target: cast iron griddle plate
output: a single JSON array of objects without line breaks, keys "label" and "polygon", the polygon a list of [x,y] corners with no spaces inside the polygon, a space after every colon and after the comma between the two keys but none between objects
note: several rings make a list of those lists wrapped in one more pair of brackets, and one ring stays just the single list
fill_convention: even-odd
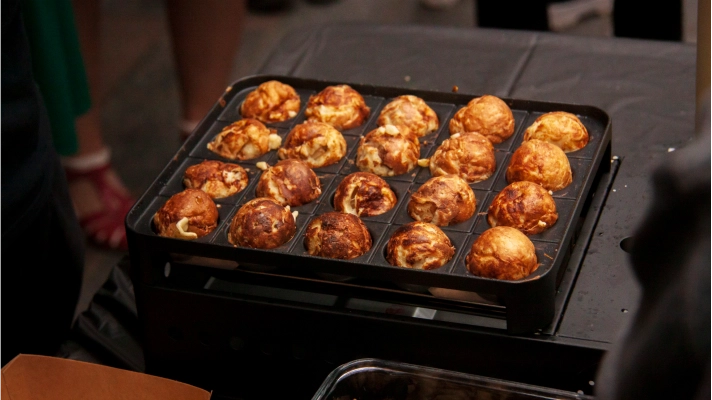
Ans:
[{"label": "cast iron griddle plate", "polygon": [[[296,117],[289,121],[268,125],[284,138],[293,126],[304,121],[304,110],[309,97],[327,86],[344,83],[275,76],[254,76],[235,82],[214,107],[152,185],[143,195],[127,216],[127,227],[133,257],[151,256],[139,252],[179,254],[290,268],[299,268],[321,273],[385,280],[405,285],[410,284],[470,291],[500,296],[508,307],[516,303],[535,301],[538,296],[553,297],[554,281],[574,233],[575,224],[599,166],[610,143],[610,118],[603,110],[589,106],[502,98],[512,110],[515,120],[515,133],[505,142],[494,145],[497,163],[495,174],[487,180],[472,185],[477,201],[477,211],[473,217],[462,223],[442,228],[456,248],[455,256],[441,268],[429,271],[413,270],[389,265],[384,254],[387,241],[397,227],[412,221],[405,210],[411,194],[430,177],[429,169],[419,167],[405,175],[384,178],[399,197],[395,209],[379,216],[362,218],[372,235],[373,245],[369,252],[353,260],[337,260],[312,256],[306,253],[303,244],[304,231],[310,220],[316,216],[333,210],[332,201],[334,191],[343,177],[358,170],[354,164],[359,137],[377,127],[376,120],[382,108],[394,97],[405,94],[412,94],[422,98],[437,113],[440,123],[439,130],[421,138],[421,158],[429,157],[443,140],[449,137],[448,122],[455,112],[477,95],[405,90],[348,83],[363,96],[371,110],[370,118],[360,127],[342,132],[348,145],[347,156],[336,164],[315,170],[322,183],[322,195],[317,201],[293,209],[299,211],[297,219],[297,233],[291,241],[276,249],[262,250],[234,246],[227,241],[230,219],[243,203],[255,197],[256,184],[262,171],[254,165],[261,160],[273,165],[279,160],[275,150],[257,159],[238,162],[249,172],[250,182],[245,190],[229,198],[218,200],[220,219],[216,231],[193,242],[159,237],[152,228],[152,216],[170,196],[183,190],[182,175],[187,167],[208,159],[232,162],[208,150],[206,146],[224,127],[240,118],[239,107],[245,96],[263,82],[274,79],[293,86],[301,96],[302,108]],[[468,272],[464,261],[474,240],[489,227],[485,213],[494,196],[507,185],[505,171],[511,154],[521,143],[524,131],[539,115],[552,111],[566,111],[577,115],[588,130],[591,140],[584,149],[567,154],[573,171],[573,182],[566,188],[553,194],[560,217],[555,226],[540,234],[529,236],[535,246],[540,267],[530,277],[517,281],[502,281],[474,276]]]}]

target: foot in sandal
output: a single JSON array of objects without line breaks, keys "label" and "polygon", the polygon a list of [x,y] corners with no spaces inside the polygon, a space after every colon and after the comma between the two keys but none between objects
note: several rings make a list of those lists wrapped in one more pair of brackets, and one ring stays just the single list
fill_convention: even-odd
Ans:
[{"label": "foot in sandal", "polygon": [[106,249],[128,251],[124,220],[128,212],[134,203],[134,200],[114,171],[110,161],[110,151],[105,148],[98,152],[84,156],[67,158],[63,159],[63,164],[69,185],[70,193],[80,224],[86,235],[93,244]]}]

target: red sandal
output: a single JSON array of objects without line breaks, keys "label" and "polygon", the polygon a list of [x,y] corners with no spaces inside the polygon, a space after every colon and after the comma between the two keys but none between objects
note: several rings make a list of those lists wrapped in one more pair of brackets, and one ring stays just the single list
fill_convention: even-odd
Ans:
[{"label": "red sandal", "polygon": [[87,170],[77,170],[69,168],[65,165],[65,173],[70,184],[79,180],[87,180],[94,186],[103,206],[101,210],[82,217],[79,222],[89,240],[94,244],[105,249],[127,251],[128,249],[124,220],[128,212],[135,202],[133,198],[116,187],[110,180],[114,179],[111,175],[111,164],[107,163],[101,166]]}]

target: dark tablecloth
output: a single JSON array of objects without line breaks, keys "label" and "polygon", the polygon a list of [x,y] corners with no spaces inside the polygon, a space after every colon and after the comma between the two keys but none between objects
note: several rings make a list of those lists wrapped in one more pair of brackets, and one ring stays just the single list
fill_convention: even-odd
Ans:
[{"label": "dark tablecloth", "polygon": [[297,30],[285,37],[261,69],[260,73],[427,90],[450,91],[455,84],[460,92],[474,95],[489,94],[512,98],[584,104],[598,106],[611,115],[613,131],[612,149],[622,162],[591,242],[557,335],[608,343],[613,342],[622,326],[636,306],[641,293],[628,266],[628,255],[620,247],[621,240],[632,235],[646,209],[652,195],[650,177],[655,166],[665,162],[670,150],[684,147],[694,136],[696,49],[694,45],[615,38],[574,37],[557,34],[487,29],[455,29],[414,26],[393,26],[350,24],[335,24]]}]

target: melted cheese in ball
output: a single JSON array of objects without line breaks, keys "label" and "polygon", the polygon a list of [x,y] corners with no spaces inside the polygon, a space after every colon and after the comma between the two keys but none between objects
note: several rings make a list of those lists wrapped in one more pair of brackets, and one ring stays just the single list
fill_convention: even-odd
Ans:
[{"label": "melted cheese in ball", "polygon": [[463,179],[455,175],[446,175],[439,177],[432,178],[426,182],[412,195],[408,205],[408,213],[414,220],[428,222],[440,226],[446,226],[462,222],[473,216],[476,208],[476,199],[473,191]]},{"label": "melted cheese in ball", "polygon": [[455,249],[447,236],[435,225],[424,222],[412,222],[398,228],[388,241],[386,249],[386,258],[391,265],[415,269],[428,270],[440,268],[448,262],[454,255]]},{"label": "melted cheese in ball", "polygon": [[412,95],[404,95],[396,98],[385,106],[382,110],[380,114],[377,122],[379,126],[394,125],[399,125],[408,127],[416,136],[421,137],[437,130],[439,126],[439,120],[436,113],[420,98]]},{"label": "melted cheese in ball", "polygon": [[185,240],[193,240],[207,235],[217,227],[218,215],[217,207],[209,195],[201,190],[195,189],[187,189],[174,195],[157,211],[154,217],[154,226],[160,236],[175,238]]},{"label": "melted cheese in ball", "polygon": [[491,142],[483,136],[477,133],[456,134],[444,141],[430,158],[429,165],[432,176],[439,176],[451,174],[457,175],[469,183],[475,183],[488,179],[495,172],[496,164],[494,149]]},{"label": "melted cheese in ball", "polygon": [[188,167],[185,172],[183,181],[186,188],[200,189],[205,192],[213,199],[218,199],[228,197],[238,193],[244,189],[248,183],[248,176],[246,171],[240,165],[212,160],[207,160],[198,164]]},{"label": "melted cheese in ball", "polygon": [[312,171],[304,161],[288,159],[279,162],[262,173],[256,189],[256,195],[259,197],[268,197],[272,198],[284,206],[299,206],[310,202],[316,199],[320,196],[322,191],[320,182],[313,170]]},{"label": "melted cheese in ball", "polygon": [[273,80],[261,84],[253,91],[251,91],[241,105],[240,111],[242,116],[246,118],[253,118],[261,121],[265,123],[272,123],[285,121],[296,117],[301,107],[301,100],[294,88],[289,85]]},{"label": "melted cheese in ball", "polygon": [[305,112],[307,119],[311,121],[317,121],[326,123],[339,130],[345,130],[354,128],[362,125],[370,114],[370,108],[366,105],[362,96],[355,90],[347,85],[336,85],[327,87],[317,94],[310,97]]},{"label": "melted cheese in ball", "polygon": [[525,130],[524,141],[535,139],[546,141],[559,147],[565,152],[571,152],[579,150],[586,146],[589,141],[589,134],[586,128],[577,117],[573,114],[565,112],[550,112],[537,118],[534,123]]},{"label": "melted cheese in ball", "polygon": [[[265,154],[270,150],[275,149],[274,140],[280,140],[278,135],[274,134],[274,130],[269,129],[259,121],[254,119],[244,119],[233,123],[224,128],[212,141],[207,144],[207,148],[211,151],[225,158],[232,160],[247,160],[259,157]],[[278,143],[276,147],[280,147]]]},{"label": "melted cheese in ball", "polygon": [[376,129],[361,138],[357,151],[356,164],[361,171],[373,173],[380,176],[394,176],[406,173],[414,169],[417,164],[420,153],[420,145],[417,137],[410,132],[406,127],[400,126],[387,125]]},{"label": "melted cheese in ball", "polygon": [[307,121],[294,127],[287,136],[283,147],[279,149],[278,153],[279,159],[298,159],[304,161],[311,168],[318,168],[334,164],[338,162],[345,156],[347,148],[346,142],[342,134],[337,130],[331,126],[325,123],[313,121]]}]

